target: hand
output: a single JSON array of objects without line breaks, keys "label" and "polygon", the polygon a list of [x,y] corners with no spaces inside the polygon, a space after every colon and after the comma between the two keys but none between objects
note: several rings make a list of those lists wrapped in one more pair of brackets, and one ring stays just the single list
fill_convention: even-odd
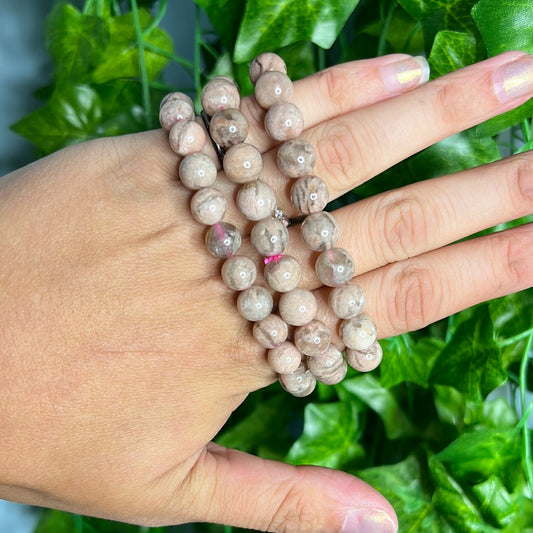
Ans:
[{"label": "hand", "polygon": [[[276,380],[265,360],[265,353],[250,336],[250,326],[235,310],[235,295],[220,282],[220,264],[203,248],[203,228],[192,219],[188,205],[190,194],[176,179],[176,159],[162,130],[135,135],[98,140],[68,148],[9,175],[0,182],[0,227],[2,258],[0,266],[1,365],[3,380],[0,396],[1,424],[0,497],[145,525],[207,521],[272,531],[340,531],[346,518],[346,531],[392,531],[397,522],[391,505],[365,483],[345,473],[314,467],[297,467],[265,460],[209,443],[247,394]],[[404,187],[338,210],[336,215],[341,231],[340,245],[357,257],[356,281],[365,290],[368,310],[382,338],[415,329],[473,304],[533,285],[533,232],[530,225],[447,246],[468,234],[533,212],[533,158],[530,152],[484,167]],[[307,128],[304,134],[317,150],[316,174],[327,181],[334,198],[430,144],[516,106],[533,96],[533,90],[507,102],[492,87],[501,66],[520,57],[532,67],[533,58],[510,52],[419,87],[386,89],[379,69],[406,57],[392,56],[338,66],[296,83],[294,100],[303,112]],[[263,151],[269,180],[278,193],[282,209],[292,216],[284,181],[274,170],[274,146],[261,129],[262,113],[250,97],[241,103],[250,123],[249,140]],[[309,254],[292,227],[290,253],[309,266]],[[325,297],[308,267],[302,283]],[[228,218],[242,224],[236,209],[230,206]],[[221,185],[229,194],[234,187],[221,176]],[[244,252],[254,255],[247,238]],[[382,529],[371,521],[381,519]]]}]

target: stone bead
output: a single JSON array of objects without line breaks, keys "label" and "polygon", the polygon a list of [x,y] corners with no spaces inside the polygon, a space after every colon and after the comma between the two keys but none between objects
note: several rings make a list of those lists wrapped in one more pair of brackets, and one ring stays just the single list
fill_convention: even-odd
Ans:
[{"label": "stone bead", "polygon": [[341,248],[332,248],[321,253],[318,257],[315,264],[315,270],[318,278],[323,284],[332,287],[336,287],[344,284],[350,281],[354,274],[354,263],[350,254],[345,250]]},{"label": "stone bead", "polygon": [[186,94],[182,92],[172,92],[170,93],[169,93],[161,100],[159,108],[161,111],[161,109],[166,102],[174,100],[184,100],[190,104],[191,108],[195,109],[194,108],[194,103],[192,99]]},{"label": "stone bead", "polygon": [[286,176],[290,178],[297,178],[310,175],[315,163],[315,157],[314,150],[311,144],[302,139],[292,139],[282,144],[279,148],[277,154],[277,164],[280,171]]},{"label": "stone bead", "polygon": [[252,244],[259,253],[267,258],[282,253],[288,243],[289,235],[287,228],[281,221],[273,218],[266,218],[257,222],[251,230],[250,239]]},{"label": "stone bead", "polygon": [[267,357],[268,364],[273,370],[279,374],[290,374],[298,369],[302,361],[302,354],[291,341],[286,341],[281,344],[269,350]]},{"label": "stone bead", "polygon": [[280,102],[288,102],[292,99],[293,90],[292,81],[285,73],[276,71],[267,71],[260,76],[256,82],[254,95],[259,105],[265,109],[269,109],[273,105]]},{"label": "stone bead", "polygon": [[257,179],[256,181],[244,184],[239,190],[237,194],[236,202],[239,209],[248,220],[257,221],[269,217],[276,207],[276,198],[273,189],[267,184]]},{"label": "stone bead", "polygon": [[216,257],[226,259],[236,254],[240,248],[241,244],[241,235],[235,226],[231,224],[223,222],[220,222],[210,227],[206,234],[205,240],[208,251]]},{"label": "stone bead", "polygon": [[365,314],[360,314],[356,316],[342,321],[339,329],[340,337],[347,348],[360,351],[369,349],[368,348],[376,341],[377,335],[376,327],[373,321]]},{"label": "stone bead", "polygon": [[232,182],[241,184],[257,180],[261,174],[263,169],[263,159],[259,150],[252,145],[245,143],[241,143],[230,147],[225,153],[223,161],[223,167],[226,175]]},{"label": "stone bead", "polygon": [[351,318],[361,313],[363,310],[365,302],[364,294],[361,288],[357,285],[353,283],[349,283],[333,288],[330,293],[328,301],[329,306],[336,316],[342,319],[346,319]]},{"label": "stone bead", "polygon": [[329,191],[325,182],[317,176],[306,176],[296,180],[291,188],[290,196],[292,204],[301,213],[306,215],[322,211],[326,206],[329,200]]},{"label": "stone bead", "polygon": [[228,108],[217,112],[211,119],[209,129],[212,138],[222,149],[227,149],[232,146],[243,142],[248,133],[248,124],[245,117],[238,109]]},{"label": "stone bead", "polygon": [[329,347],[331,340],[331,335],[328,327],[322,322],[316,319],[302,326],[296,328],[294,334],[294,342],[297,348],[303,353],[308,356],[315,356],[321,354]]},{"label": "stone bead", "polygon": [[261,320],[270,315],[273,307],[273,300],[269,291],[263,287],[257,286],[253,286],[239,293],[237,300],[237,307],[240,314],[246,319],[253,322]]},{"label": "stone bead", "polygon": [[230,78],[223,76],[217,76],[209,81],[204,87],[201,94],[201,105],[206,114],[211,117],[217,112],[222,109],[232,108],[237,109],[240,104],[240,99],[239,88]]},{"label": "stone bead", "polygon": [[237,291],[241,291],[250,288],[255,282],[257,275],[257,270],[255,265],[251,259],[245,256],[236,255],[227,259],[224,263],[221,270],[221,277],[226,286]]},{"label": "stone bead", "polygon": [[169,133],[169,143],[172,150],[179,155],[184,156],[201,151],[206,142],[206,134],[204,129],[200,124],[193,120],[183,120],[173,125]]},{"label": "stone bead", "polygon": [[253,336],[260,345],[268,349],[274,348],[287,340],[288,332],[288,325],[282,318],[275,314],[271,314],[260,321],[254,323],[253,330]]},{"label": "stone bead", "polygon": [[161,106],[159,115],[159,119],[161,127],[169,132],[173,125],[181,121],[186,120],[188,121],[194,119],[194,108],[187,99],[170,99]]},{"label": "stone bead", "polygon": [[265,116],[264,124],[267,134],[273,139],[279,141],[285,141],[297,137],[302,133],[304,125],[303,120],[303,116],[301,112],[294,104],[287,102],[280,102],[270,107]]},{"label": "stone bead", "polygon": [[252,84],[255,85],[260,76],[264,73],[270,71],[274,71],[281,72],[286,74],[287,72],[286,64],[281,57],[273,53],[267,52],[259,55],[251,62],[249,69],[249,77]]},{"label": "stone bead", "polygon": [[298,326],[302,326],[310,322],[316,316],[317,308],[317,303],[316,298],[311,291],[297,288],[289,292],[281,294],[278,305],[279,313],[284,321],[291,325]]},{"label": "stone bead", "polygon": [[334,217],[329,213],[325,211],[320,211],[309,215],[304,220],[301,226],[301,234],[302,238],[309,248],[315,251],[323,251],[331,249],[337,243],[338,237],[338,226]]},{"label": "stone bead", "polygon": [[217,170],[215,162],[205,154],[201,153],[195,153],[184,157],[179,166],[178,172],[180,179],[184,186],[192,190],[198,190],[202,188],[211,186],[215,183],[217,175]]},{"label": "stone bead", "polygon": [[330,346],[321,354],[307,358],[306,363],[309,370],[311,371],[318,381],[328,385],[333,385],[341,382],[347,374],[347,364],[341,351],[334,345],[330,343]]},{"label": "stone bead", "polygon": [[281,386],[288,392],[294,396],[299,397],[304,397],[310,395],[314,390],[316,386],[316,379],[311,372],[307,368],[303,361],[297,369],[289,374],[282,374],[279,379]]},{"label": "stone bead", "polygon": [[383,354],[381,345],[376,340],[370,347],[364,350],[360,350],[346,349],[346,360],[351,367],[361,372],[368,372],[375,369],[381,362]]},{"label": "stone bead", "polygon": [[226,211],[226,201],[224,195],[218,190],[211,187],[207,187],[197,191],[192,197],[190,206],[193,217],[199,222],[206,225],[212,225],[221,221]]},{"label": "stone bead", "polygon": [[301,268],[299,262],[293,257],[288,255],[284,255],[268,262],[264,268],[264,276],[266,281],[270,288],[277,292],[285,293],[295,289],[298,285],[301,278]]}]

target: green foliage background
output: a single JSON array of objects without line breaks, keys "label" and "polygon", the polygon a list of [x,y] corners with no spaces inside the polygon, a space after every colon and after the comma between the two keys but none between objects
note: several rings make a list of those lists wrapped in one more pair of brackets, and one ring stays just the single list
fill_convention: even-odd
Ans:
[{"label": "green foliage background", "polygon": [[[222,444],[263,456],[300,464],[316,464],[344,470],[362,477],[389,497],[399,515],[400,532],[533,532],[533,467],[527,418],[533,413],[529,392],[532,388],[530,353],[533,345],[533,294],[532,289],[471,308],[418,332],[383,340],[384,359],[380,369],[365,375],[352,371],[343,383],[334,387],[320,386],[309,399],[289,398],[277,385],[250,395],[216,439]],[[90,138],[140,131],[157,126],[158,101],[170,88],[163,82],[165,69],[173,61],[190,74],[190,87],[179,87],[194,96],[209,77],[220,73],[234,76],[245,93],[252,91],[246,76],[249,61],[258,53],[269,50],[281,53],[294,80],[334,63],[396,52],[427,55],[434,78],[509,49],[533,53],[533,2],[525,0],[198,0],[193,62],[181,57],[168,34],[159,27],[167,8],[166,0],[90,0],[56,5],[46,20],[47,46],[55,66],[49,85],[40,91],[44,106],[14,124],[12,129],[33,142],[39,156]],[[533,149],[532,100],[519,108],[437,144],[390,169],[341,200],[347,202],[391,188],[498,160],[503,156]],[[36,533],[140,533],[144,528],[44,510]],[[199,524],[152,529],[153,532],[235,532],[234,527]],[[202,31],[199,21],[203,9],[215,31]],[[528,217],[489,230],[494,231],[533,221]],[[506,383],[507,399],[491,393]]]}]

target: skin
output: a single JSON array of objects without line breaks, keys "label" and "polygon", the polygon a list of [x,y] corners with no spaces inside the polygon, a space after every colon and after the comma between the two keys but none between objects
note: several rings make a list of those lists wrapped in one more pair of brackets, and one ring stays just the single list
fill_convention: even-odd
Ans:
[{"label": "skin", "polygon": [[[191,194],[176,179],[177,156],[169,150],[167,135],[160,130],[86,143],[67,148],[11,174],[0,181],[0,318],[0,365],[3,385],[0,389],[0,498],[147,525],[207,521],[272,531],[340,531],[347,509],[381,509],[397,522],[390,504],[367,484],[347,474],[317,467],[297,467],[264,460],[210,443],[245,395],[274,381],[265,353],[252,339],[250,325],[236,314],[234,295],[220,281],[220,262],[208,255],[202,244],[204,229],[191,218],[188,205]],[[340,244],[357,258],[355,281],[365,289],[368,313],[376,321],[381,338],[413,330],[478,302],[533,286],[532,225],[454,244],[449,244],[484,228],[533,212],[533,159],[531,151],[494,164],[390,191],[336,212],[341,232]],[[397,56],[340,65],[294,84],[294,102],[302,109],[307,128],[303,135],[317,148],[316,174],[327,181],[334,198],[430,144],[525,102],[532,94],[502,105],[490,87],[494,68],[522,55],[510,52],[401,94],[387,92],[377,71]],[[251,97],[240,105],[250,122],[249,140],[263,152],[268,179],[277,191],[282,208],[291,216],[286,183],[275,171],[275,147],[260,127],[263,113]],[[304,269],[303,284],[325,301],[328,295],[312,274],[310,254],[291,227],[291,254],[298,257]],[[243,223],[232,204],[226,220]],[[235,188],[220,175],[222,189],[234,196]],[[245,233],[243,252],[256,259]],[[327,313],[320,317],[335,324]]]}]

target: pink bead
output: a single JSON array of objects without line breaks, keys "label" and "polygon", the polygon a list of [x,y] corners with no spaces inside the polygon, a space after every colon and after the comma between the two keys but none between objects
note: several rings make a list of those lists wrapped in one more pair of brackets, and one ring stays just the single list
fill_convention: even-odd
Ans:
[{"label": "pink bead", "polygon": [[381,345],[376,341],[371,346],[364,350],[360,350],[346,349],[346,360],[351,367],[361,372],[368,372],[375,369],[380,363],[382,359],[383,353]]},{"label": "pink bead", "polygon": [[262,181],[258,180],[244,184],[241,186],[237,194],[236,202],[239,209],[248,220],[257,221],[269,217],[273,212],[276,206],[276,200],[275,193],[269,185]]},{"label": "pink bead", "polygon": [[257,276],[257,270],[255,265],[251,259],[245,256],[236,255],[227,259],[222,266],[221,275],[222,279],[226,286],[234,290],[240,291],[250,288],[254,283]]},{"label": "pink bead", "polygon": [[302,354],[292,342],[286,341],[281,344],[269,350],[267,356],[268,364],[273,370],[279,374],[290,374],[298,369],[302,360]]},{"label": "pink bead", "polygon": [[270,288],[277,292],[289,292],[297,287],[301,278],[301,269],[299,263],[294,257],[287,255],[283,255],[276,260],[272,260],[265,265],[264,272],[265,279]]},{"label": "pink bead", "polygon": [[342,353],[337,347],[332,344],[331,343],[327,350],[317,356],[308,357],[306,363],[308,368],[320,382],[329,385],[333,385],[341,382],[344,378],[347,372],[347,364]]},{"label": "pink bead", "polygon": [[240,97],[239,90],[235,82],[229,78],[224,76],[217,76],[207,83],[201,93],[201,101],[202,107],[206,114],[211,117],[218,111],[222,109],[233,108],[237,109],[240,104]]},{"label": "pink bead", "polygon": [[201,151],[205,144],[206,140],[206,136],[204,128],[198,123],[193,120],[183,120],[173,125],[169,133],[169,143],[173,151],[179,155],[184,156]]},{"label": "pink bead", "polygon": [[369,349],[374,342],[376,341],[377,335],[376,327],[373,321],[365,314],[360,314],[356,316],[342,321],[339,330],[340,336],[346,347],[353,350],[362,351]]},{"label": "pink bead", "polygon": [[159,117],[161,127],[167,131],[171,129],[174,124],[183,120],[192,120],[194,117],[194,109],[187,99],[170,99],[161,106]]},{"label": "pink bead", "polygon": [[197,191],[191,199],[191,212],[193,216],[199,223],[207,225],[212,225],[221,221],[226,211],[226,201],[224,195],[218,190],[211,187],[207,187]]},{"label": "pink bead", "polygon": [[321,253],[318,257],[315,263],[315,269],[318,279],[325,285],[332,287],[336,287],[349,282],[352,278],[354,274],[354,263],[350,254],[345,250],[341,248],[332,248]]},{"label": "pink bead", "polygon": [[196,190],[213,185],[215,183],[217,175],[217,169],[213,160],[205,154],[201,153],[195,153],[184,157],[179,166],[179,176],[184,186],[192,190]]},{"label": "pink bead", "polygon": [[268,349],[274,348],[282,343],[287,339],[288,333],[288,324],[275,314],[270,314],[269,316],[260,321],[254,323],[253,330],[253,335],[254,337],[260,345]]},{"label": "pink bead", "polygon": [[337,317],[344,319],[351,318],[359,314],[363,311],[365,301],[362,289],[357,285],[353,283],[348,283],[334,288],[330,291],[328,302],[331,309]]},{"label": "pink bead", "polygon": [[302,133],[304,125],[302,112],[293,104],[288,102],[283,102],[272,105],[265,115],[265,129],[268,135],[273,139],[279,141],[285,141],[297,137]]},{"label": "pink bead", "polygon": [[317,310],[317,303],[316,298],[311,291],[297,288],[289,292],[281,294],[279,301],[278,308],[280,315],[289,325],[300,326],[307,324],[315,317]]},{"label": "pink bead", "polygon": [[326,325],[317,319],[313,319],[312,321],[302,326],[296,328],[294,334],[294,342],[297,348],[303,353],[308,356],[315,356],[324,352],[330,346],[331,336],[330,331]]},{"label": "pink bead", "polygon": [[210,227],[206,234],[205,240],[208,251],[216,257],[226,259],[236,254],[240,248],[242,240],[240,233],[234,225],[224,222],[220,222]]},{"label": "pink bead", "polygon": [[297,397],[304,397],[310,395],[314,390],[316,386],[316,379],[311,372],[307,369],[303,361],[297,369],[289,374],[282,374],[279,379],[281,386],[288,392]]},{"label": "pink bead", "polygon": [[223,166],[226,176],[235,183],[245,183],[257,180],[261,174],[263,169],[263,160],[260,151],[252,145],[245,143],[241,143],[230,147],[225,153],[223,161]]},{"label": "pink bead", "polygon": [[249,69],[249,77],[252,84],[255,85],[260,76],[264,73],[270,71],[277,71],[287,74],[287,68],[285,63],[281,57],[273,53],[267,52],[259,55],[251,62]]},{"label": "pink bead", "polygon": [[272,218],[267,218],[257,222],[252,229],[250,236],[251,243],[260,254],[266,257],[274,256],[283,252],[288,242],[289,234],[286,226],[279,220]]},{"label": "pink bead", "polygon": [[288,76],[281,72],[269,71],[262,74],[256,82],[254,95],[259,105],[265,109],[268,109],[275,104],[281,102],[287,102],[291,100],[292,96],[292,82]]},{"label": "pink bead", "polygon": [[321,211],[308,215],[304,220],[301,226],[301,235],[306,244],[314,251],[322,251],[330,249],[335,245],[338,239],[338,227],[335,218],[329,213],[325,211]]},{"label": "pink bead", "polygon": [[253,322],[261,320],[265,318],[271,313],[273,306],[273,300],[269,291],[263,287],[257,286],[253,286],[241,292],[240,291],[237,301],[237,307],[242,317]]}]

